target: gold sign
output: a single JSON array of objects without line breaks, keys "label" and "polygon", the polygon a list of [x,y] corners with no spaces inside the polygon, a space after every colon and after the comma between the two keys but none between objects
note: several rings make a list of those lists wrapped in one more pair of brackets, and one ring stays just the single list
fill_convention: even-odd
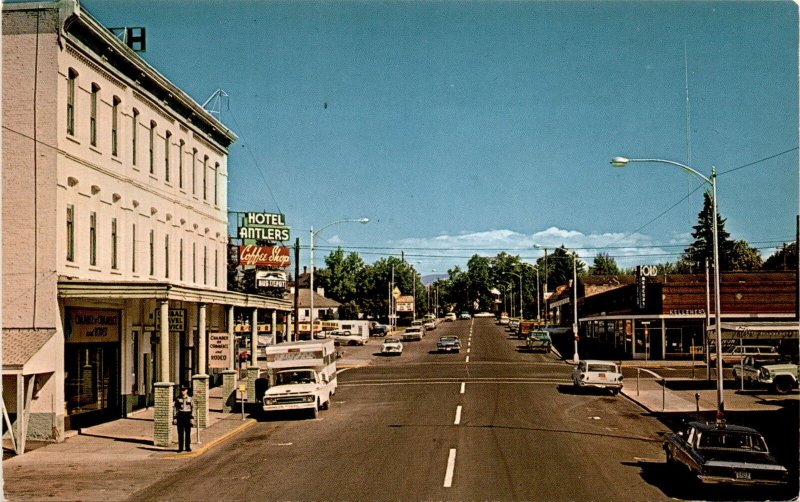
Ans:
[{"label": "gold sign", "polygon": [[84,309],[65,309],[66,343],[97,343],[120,342],[120,311],[116,310]]}]

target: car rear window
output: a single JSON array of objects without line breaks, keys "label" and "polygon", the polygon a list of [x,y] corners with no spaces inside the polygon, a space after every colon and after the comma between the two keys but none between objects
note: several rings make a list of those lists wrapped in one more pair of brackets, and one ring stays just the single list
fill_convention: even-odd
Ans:
[{"label": "car rear window", "polygon": [[740,433],[734,433],[715,431],[702,433],[699,440],[699,446],[702,448],[726,448],[748,450],[762,452],[767,451],[766,445],[762,437],[754,434]]},{"label": "car rear window", "polygon": [[596,372],[616,372],[616,366],[608,364],[590,364],[587,371]]}]

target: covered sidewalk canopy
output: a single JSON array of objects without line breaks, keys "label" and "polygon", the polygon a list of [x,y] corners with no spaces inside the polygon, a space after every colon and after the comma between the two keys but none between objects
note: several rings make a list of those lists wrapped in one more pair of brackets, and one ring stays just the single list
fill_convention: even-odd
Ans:
[{"label": "covered sidewalk canopy", "polygon": [[58,283],[58,298],[63,299],[150,299],[164,301],[176,301],[227,305],[237,307],[266,309],[290,312],[292,308],[291,302],[280,298],[275,298],[238,292],[213,290],[188,287],[168,283],[110,282],[75,281],[67,279],[60,279]]},{"label": "covered sidewalk canopy", "polygon": [[[796,340],[800,339],[800,323],[797,321],[777,321],[775,322],[724,322],[720,323],[722,339],[725,340]],[[708,330],[709,334],[715,332],[716,325],[709,325]]]},{"label": "covered sidewalk canopy", "polygon": [[16,390],[16,419],[13,425],[3,396],[2,401],[3,423],[8,430],[11,441],[16,454],[23,454],[25,450],[31,403],[37,376],[54,373],[56,369],[52,354],[56,353],[56,329],[2,329],[3,347],[2,374],[4,382],[4,387],[14,382]]}]

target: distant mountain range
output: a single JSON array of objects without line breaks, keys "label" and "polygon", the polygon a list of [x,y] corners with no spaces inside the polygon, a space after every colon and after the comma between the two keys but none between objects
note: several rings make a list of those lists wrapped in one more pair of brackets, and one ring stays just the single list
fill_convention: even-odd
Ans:
[{"label": "distant mountain range", "polygon": [[448,274],[441,273],[439,274],[434,274],[426,275],[421,277],[421,282],[426,286],[428,286],[440,279],[444,279],[448,278]]}]

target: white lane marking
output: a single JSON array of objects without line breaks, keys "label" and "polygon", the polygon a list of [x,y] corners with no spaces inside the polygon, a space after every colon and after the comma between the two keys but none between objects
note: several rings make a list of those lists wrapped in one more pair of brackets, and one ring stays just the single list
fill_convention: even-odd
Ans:
[{"label": "white lane marking", "polygon": [[462,406],[458,405],[456,409],[456,413],[454,423],[454,425],[459,425],[460,423],[462,410]]},{"label": "white lane marking", "polygon": [[471,350],[468,346],[467,353],[470,353],[470,349]]},{"label": "white lane marking", "polygon": [[449,455],[447,465],[446,473],[444,481],[443,487],[450,488],[452,485],[454,469],[456,454],[456,449],[449,449]]},{"label": "white lane marking", "polygon": [[461,385],[460,390],[460,394],[464,394],[465,392],[465,382],[462,382]]},{"label": "white lane marking", "polygon": [[465,362],[468,363],[470,358],[470,356],[466,356],[466,358]]}]

